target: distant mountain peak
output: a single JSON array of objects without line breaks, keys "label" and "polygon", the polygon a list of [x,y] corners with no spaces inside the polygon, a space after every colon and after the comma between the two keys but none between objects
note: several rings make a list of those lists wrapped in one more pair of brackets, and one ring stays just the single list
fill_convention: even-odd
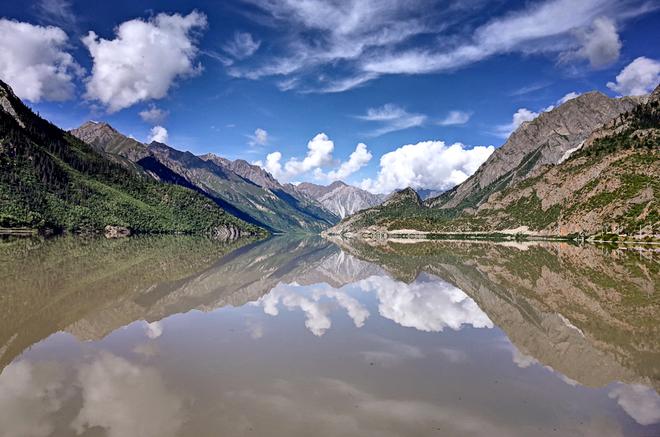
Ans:
[{"label": "distant mountain peak", "polygon": [[334,189],[335,188],[340,187],[347,186],[349,185],[340,180],[338,180],[333,182],[328,186]]},{"label": "distant mountain peak", "polygon": [[379,205],[384,200],[382,196],[373,194],[365,190],[349,185],[342,181],[336,181],[326,186],[316,184],[308,182],[301,183],[296,186],[296,190],[305,194],[315,200],[341,218],[344,218],[357,212],[364,209]]},{"label": "distant mountain peak", "polygon": [[407,203],[413,203],[421,207],[422,201],[418,193],[411,187],[408,187],[401,190],[397,191],[393,193],[383,202],[383,206],[388,206],[396,204]]}]

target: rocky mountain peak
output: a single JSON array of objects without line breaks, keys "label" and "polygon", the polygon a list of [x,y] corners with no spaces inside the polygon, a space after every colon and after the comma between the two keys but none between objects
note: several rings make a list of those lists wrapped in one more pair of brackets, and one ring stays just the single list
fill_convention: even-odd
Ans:
[{"label": "rocky mountain peak", "polygon": [[349,185],[342,181],[336,181],[326,186],[305,182],[298,184],[296,190],[310,197],[341,218],[344,218],[357,212],[364,209],[379,205],[383,200],[382,196],[371,193],[354,186]]},{"label": "rocky mountain peak", "polygon": [[331,183],[327,188],[334,189],[347,186],[349,185],[344,182],[339,180]]},{"label": "rocky mountain peak", "polygon": [[422,206],[422,201],[417,192],[411,187],[406,188],[393,193],[383,202],[383,206],[390,206],[400,204],[414,204],[418,206]]},{"label": "rocky mountain peak", "polygon": [[524,179],[536,169],[544,165],[557,164],[569,150],[577,148],[596,129],[623,113],[631,110],[639,104],[641,99],[636,97],[610,98],[599,92],[594,91],[583,94],[566,102],[550,111],[542,113],[534,120],[524,123],[510,135],[506,142],[491,155],[471,177],[455,188],[437,198],[428,200],[430,206],[442,208],[456,208],[461,210],[467,207],[475,207],[485,201],[496,185],[498,191]]},{"label": "rocky mountain peak", "polygon": [[221,166],[225,166],[230,165],[231,161],[225,158],[219,156],[213,153],[208,153],[206,154],[198,156],[203,160],[212,162],[217,165]]},{"label": "rocky mountain peak", "polygon": [[204,155],[200,156],[201,159],[212,162],[221,168],[228,169],[237,174],[241,177],[255,184],[267,189],[274,190],[284,190],[284,187],[268,172],[261,167],[250,163],[242,159],[238,159],[233,161],[216,155],[212,153],[209,153]]},{"label": "rocky mountain peak", "polygon": [[101,151],[125,157],[133,161],[137,161],[143,158],[148,154],[146,146],[135,139],[121,133],[108,123],[99,121],[87,121],[77,128],[71,130],[70,133],[81,140]]}]

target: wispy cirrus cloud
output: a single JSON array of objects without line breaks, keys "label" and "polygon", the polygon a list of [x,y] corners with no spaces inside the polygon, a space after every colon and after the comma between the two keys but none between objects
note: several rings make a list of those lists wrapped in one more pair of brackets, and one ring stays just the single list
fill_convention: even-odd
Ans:
[{"label": "wispy cirrus cloud", "polygon": [[367,135],[375,137],[389,133],[423,125],[427,120],[427,115],[416,113],[410,113],[400,106],[390,103],[380,107],[370,108],[362,115],[355,117],[361,120],[378,123],[379,127],[367,133]]},{"label": "wispy cirrus cloud", "polygon": [[78,29],[78,18],[73,11],[73,4],[71,0],[39,0],[34,6],[37,18],[42,22],[70,30],[77,31]]},{"label": "wispy cirrus cloud", "polygon": [[236,32],[231,40],[226,43],[223,47],[224,51],[236,59],[244,59],[253,55],[259,48],[261,44],[261,41],[254,39],[251,33],[243,32]]},{"label": "wispy cirrus cloud", "polygon": [[441,120],[436,124],[443,126],[452,126],[463,125],[467,123],[470,119],[473,113],[464,111],[457,110],[453,110],[448,113],[446,117]]},{"label": "wispy cirrus cloud", "polygon": [[596,69],[618,60],[621,47],[618,29],[626,20],[658,8],[641,0],[588,0],[577,2],[570,0],[548,0],[509,10],[475,27],[476,18],[487,2],[474,2],[468,7],[447,7],[434,0],[349,0],[344,2],[306,1],[244,0],[256,7],[259,22],[275,29],[286,29],[279,39],[273,39],[274,50],[253,62],[232,66],[228,71],[231,76],[253,79],[276,77],[282,89],[309,92],[342,92],[363,85],[383,75],[396,74],[422,74],[452,71],[500,54],[540,54],[571,62],[587,62]]}]

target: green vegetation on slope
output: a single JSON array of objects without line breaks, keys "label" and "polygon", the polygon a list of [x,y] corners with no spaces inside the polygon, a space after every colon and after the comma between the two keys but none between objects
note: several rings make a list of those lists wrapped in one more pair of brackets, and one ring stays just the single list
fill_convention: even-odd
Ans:
[{"label": "green vegetation on slope", "polygon": [[75,231],[91,231],[103,229],[107,225],[125,226],[136,232],[152,233],[165,232],[200,233],[225,225],[246,233],[259,233],[263,231],[227,214],[210,200],[185,188],[158,183],[135,175],[122,166],[107,159],[89,146],[34,114],[7,90],[7,86],[0,82],[0,97],[6,96],[20,119],[25,125],[24,129],[8,112],[0,110],[0,227],[25,227]]}]

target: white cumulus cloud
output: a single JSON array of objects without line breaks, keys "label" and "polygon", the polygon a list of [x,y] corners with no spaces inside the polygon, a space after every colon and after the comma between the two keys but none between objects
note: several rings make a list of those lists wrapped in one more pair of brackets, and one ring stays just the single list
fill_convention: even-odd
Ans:
[{"label": "white cumulus cloud", "polygon": [[444,126],[464,125],[470,120],[472,113],[458,110],[453,110],[448,113],[446,117],[438,122],[439,125]]},{"label": "white cumulus cloud", "polygon": [[166,143],[168,139],[168,133],[167,129],[161,126],[154,126],[151,130],[147,142],[149,143],[153,142]]},{"label": "white cumulus cloud", "polygon": [[[319,133],[308,142],[306,156],[302,159],[293,157],[282,163],[282,153],[278,151],[267,154],[265,162],[259,161],[253,162],[268,171],[276,178],[283,181],[290,181],[301,175],[312,174],[317,180],[336,180],[346,178],[360,169],[369,162],[372,156],[365,144],[359,143],[346,162],[338,162],[333,158],[334,142],[324,133]],[[323,169],[331,166],[335,169],[326,173]]]},{"label": "white cumulus cloud", "polygon": [[632,95],[642,95],[651,92],[660,82],[660,62],[655,60],[644,57],[638,57],[622,70],[616,77],[616,82],[607,82],[607,87],[621,95],[627,96]]},{"label": "white cumulus cloud", "polygon": [[248,135],[249,141],[249,145],[253,147],[266,145],[268,142],[269,136],[267,131],[261,128],[257,128],[252,135]]},{"label": "white cumulus cloud", "polygon": [[560,105],[567,102],[567,101],[571,100],[580,96],[580,93],[574,92],[570,92],[568,93],[558,100],[557,104]]},{"label": "white cumulus cloud", "polygon": [[467,149],[462,143],[456,143],[448,146],[442,141],[425,141],[414,144],[408,144],[383,155],[380,160],[380,168],[375,179],[364,179],[361,184],[362,188],[378,193],[389,193],[395,190],[408,187],[441,190],[445,190],[464,181],[495,151],[493,146],[479,146]]},{"label": "white cumulus cloud", "polygon": [[161,13],[148,20],[135,19],[124,22],[116,28],[115,39],[109,40],[101,38],[91,31],[82,40],[93,58],[93,67],[91,76],[86,80],[86,97],[91,100],[97,100],[107,106],[108,111],[113,112],[132,106],[138,102],[165,97],[177,78],[198,74],[201,67],[194,63],[198,50],[194,31],[205,28],[207,23],[206,16],[200,12],[194,11],[187,15]]},{"label": "white cumulus cloud", "polygon": [[372,159],[372,155],[369,151],[364,143],[359,143],[349,157],[349,159],[341,164],[337,169],[329,172],[322,177],[332,181],[344,179],[356,172],[366,165]]},{"label": "white cumulus cloud", "polygon": [[[497,126],[496,132],[499,137],[506,138],[525,122],[534,120],[540,113],[532,111],[526,108],[521,108],[516,111],[512,117],[512,121],[506,124]],[[553,108],[552,106],[545,109],[551,110]]]},{"label": "white cumulus cloud", "polygon": [[274,176],[279,179],[285,180],[289,180],[294,177],[328,165],[332,162],[332,153],[334,149],[334,142],[324,133],[319,133],[312,139],[307,144],[308,151],[304,159],[290,158],[283,166],[281,162],[282,154],[277,151],[267,155],[265,166],[258,162],[257,164],[262,166]]},{"label": "white cumulus cloud", "polygon": [[139,112],[139,115],[143,121],[153,124],[159,124],[163,122],[167,117],[169,115],[169,111],[164,110],[159,108],[152,104],[148,108],[143,110],[144,111]]},{"label": "white cumulus cloud", "polygon": [[10,85],[18,97],[35,102],[43,100],[60,101],[72,98],[75,92],[74,79],[82,73],[82,69],[68,52],[68,38],[65,32],[60,28],[51,26],[46,27],[0,18],[0,77]]}]

